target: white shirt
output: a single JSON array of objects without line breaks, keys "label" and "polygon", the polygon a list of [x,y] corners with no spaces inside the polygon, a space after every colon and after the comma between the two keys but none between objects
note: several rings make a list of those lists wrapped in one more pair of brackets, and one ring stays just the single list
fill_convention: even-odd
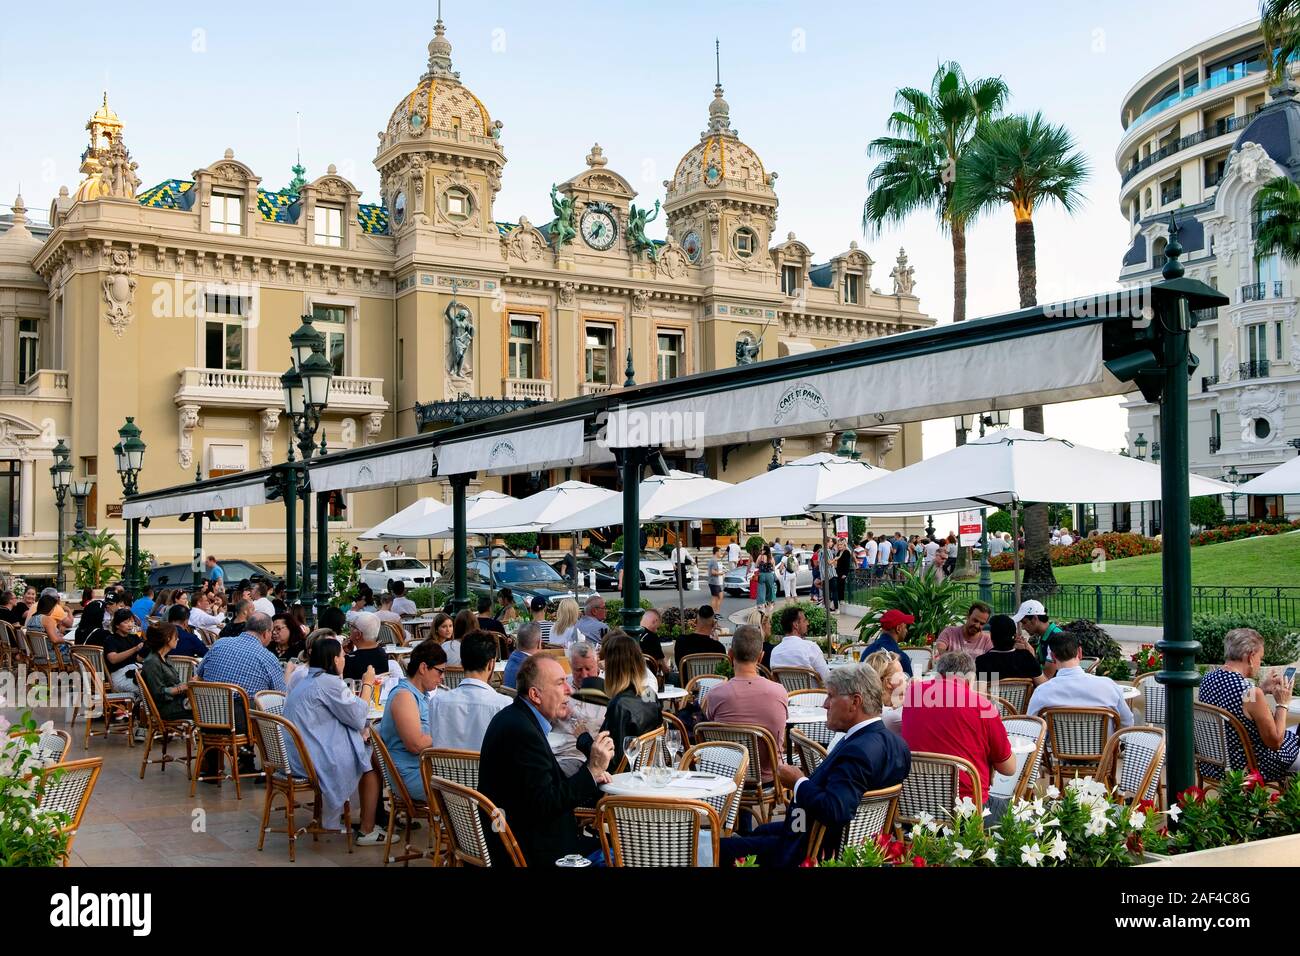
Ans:
[{"label": "white shirt", "polygon": [[253,607],[255,611],[265,614],[270,617],[274,617],[275,613],[275,608],[273,603],[268,597],[262,596],[253,602]]},{"label": "white shirt", "polygon": [[391,610],[379,610],[374,612],[377,618],[381,621],[389,621],[400,624],[402,619],[399,614]]},{"label": "white shirt", "polygon": [[1119,714],[1122,726],[1133,726],[1134,717],[1122,694],[1121,687],[1109,678],[1088,674],[1078,666],[1058,668],[1055,676],[1034,688],[1027,711],[1027,716],[1035,716],[1043,709],[1051,707],[1101,707],[1113,709]]},{"label": "white shirt", "polygon": [[380,553],[380,557],[386,558],[394,556],[387,546],[384,546]]},{"label": "white shirt", "polygon": [[200,627],[210,629],[214,628],[219,630],[224,627],[225,622],[223,618],[209,613],[197,607],[191,609],[188,621],[191,626]]},{"label": "white shirt", "polygon": [[410,599],[406,597],[395,597],[392,603],[392,610],[399,615],[407,615],[414,616],[418,614],[418,609],[415,603]]},{"label": "white shirt", "polygon": [[933,564],[936,555],[939,549],[938,542],[931,541],[926,544],[924,549],[925,553],[925,559],[927,564]]},{"label": "white shirt", "polygon": [[890,541],[887,539],[883,539],[879,542],[876,563],[882,565],[890,563],[890,559],[892,548]]},{"label": "white shirt", "polygon": [[734,564],[739,560],[740,554],[740,547],[738,543],[732,540],[727,546],[727,560]]},{"label": "white shirt", "polygon": [[879,546],[874,539],[869,539],[864,546],[866,555],[866,565],[870,566],[876,563]]},{"label": "white shirt", "polygon": [[687,557],[687,550],[680,546],[674,548],[671,554],[671,562],[675,565],[684,564]]},{"label": "white shirt", "polygon": [[1060,546],[1069,546],[1073,544],[1075,540],[1070,534],[1066,533],[1061,535],[1060,540]]},{"label": "white shirt", "polygon": [[771,655],[771,667],[797,667],[810,669],[816,671],[824,682],[829,675],[829,667],[819,647],[813,642],[794,635],[786,635],[774,648]]},{"label": "white shirt", "polygon": [[466,677],[454,690],[433,695],[429,709],[429,724],[433,748],[446,749],[480,750],[488,724],[496,713],[510,705],[510,698],[493,690],[489,685],[477,679]]}]

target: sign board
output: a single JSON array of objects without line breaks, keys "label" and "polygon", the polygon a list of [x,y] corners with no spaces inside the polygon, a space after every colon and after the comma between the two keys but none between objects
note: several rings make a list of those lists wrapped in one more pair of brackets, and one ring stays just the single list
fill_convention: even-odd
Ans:
[{"label": "sign board", "polygon": [[847,538],[849,534],[849,517],[846,515],[840,515],[835,520],[835,532],[837,537]]},{"label": "sign board", "polygon": [[980,511],[976,510],[959,512],[959,524],[960,546],[968,547],[979,543],[983,528]]},{"label": "sign board", "polygon": [[119,502],[114,503],[108,503],[106,506],[106,517],[111,519],[114,518],[121,518],[123,505]]}]

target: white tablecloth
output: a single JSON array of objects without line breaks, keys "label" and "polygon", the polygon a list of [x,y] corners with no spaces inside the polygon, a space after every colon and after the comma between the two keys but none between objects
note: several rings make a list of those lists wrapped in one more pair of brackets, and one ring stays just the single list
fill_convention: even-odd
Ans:
[{"label": "white tablecloth", "polygon": [[606,794],[649,798],[702,800],[707,797],[725,796],[735,791],[736,785],[732,778],[713,774],[697,775],[683,771],[674,771],[673,781],[665,787],[655,787],[646,780],[638,779],[634,773],[624,773],[613,775],[611,782],[600,786]]}]

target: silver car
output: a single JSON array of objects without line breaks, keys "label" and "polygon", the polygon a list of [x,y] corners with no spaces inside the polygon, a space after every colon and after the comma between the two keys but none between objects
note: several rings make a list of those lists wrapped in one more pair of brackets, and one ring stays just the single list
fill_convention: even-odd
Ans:
[{"label": "silver car", "polygon": [[[738,565],[724,575],[723,584],[724,592],[731,595],[748,596],[750,591],[749,576],[753,564]],[[796,573],[796,592],[810,592],[812,586],[811,551],[799,549],[794,552],[798,563],[798,569]],[[779,592],[784,556],[777,564],[778,586]]]}]

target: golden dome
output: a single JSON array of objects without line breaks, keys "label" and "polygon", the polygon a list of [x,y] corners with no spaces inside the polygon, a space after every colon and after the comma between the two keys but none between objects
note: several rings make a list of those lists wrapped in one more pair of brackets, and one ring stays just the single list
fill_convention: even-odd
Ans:
[{"label": "golden dome", "polygon": [[670,202],[689,193],[723,186],[773,197],[771,181],[775,174],[769,176],[756,152],[741,140],[730,126],[729,108],[720,84],[715,87],[714,98],[709,107],[709,129],[701,134],[700,142],[682,157],[668,186],[667,198]]},{"label": "golden dome", "polygon": [[86,125],[88,129],[94,124],[111,127],[115,127],[120,129],[123,125],[117,114],[108,106],[106,90],[103,94],[102,105],[92,116]]}]

